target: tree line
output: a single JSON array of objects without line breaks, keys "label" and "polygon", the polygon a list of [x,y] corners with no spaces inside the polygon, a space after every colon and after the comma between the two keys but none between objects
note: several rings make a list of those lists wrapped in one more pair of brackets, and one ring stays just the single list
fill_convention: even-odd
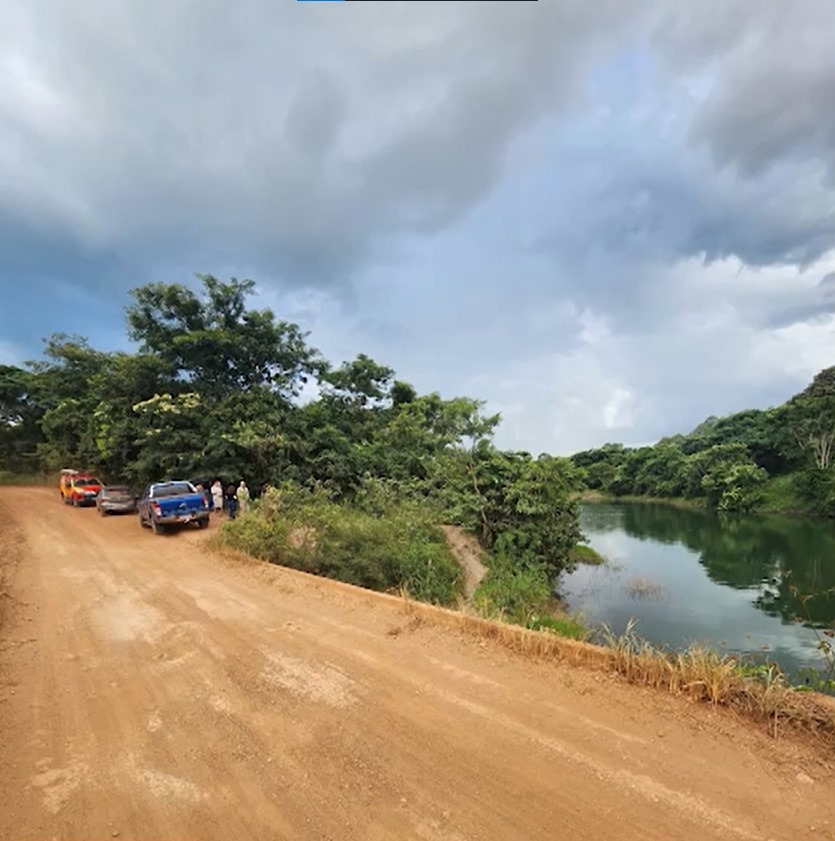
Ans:
[{"label": "tree line", "polygon": [[764,410],[746,410],[722,418],[710,417],[690,433],[666,437],[653,446],[630,448],[616,443],[574,454],[571,461],[581,471],[586,488],[615,496],[639,496],[701,500],[709,507],[722,511],[746,512],[765,506],[807,511],[818,515],[835,516],[835,462],[832,455],[835,442],[835,366],[820,371],[809,386],[782,405]]},{"label": "tree line", "polygon": [[221,477],[225,482],[244,478],[255,491],[268,486],[316,489],[334,504],[355,505],[380,493],[431,508],[441,520],[460,524],[476,533],[493,558],[512,559],[513,570],[531,570],[550,579],[571,563],[571,551],[580,538],[575,497],[581,473],[569,459],[500,450],[492,440],[501,417],[485,413],[483,402],[469,397],[442,398],[438,393],[420,394],[390,368],[362,354],[337,366],[327,362],[298,325],[280,319],[268,309],[252,309],[253,281],[198,275],[198,287],[157,282],[131,290],[126,332],[136,352],[110,352],[97,349],[82,337],[58,333],[45,341],[43,358],[25,365],[0,367],[0,463],[9,472],[55,471],[67,465],[95,469],[108,481],[126,481],[136,488],[148,482],[169,478]]}]

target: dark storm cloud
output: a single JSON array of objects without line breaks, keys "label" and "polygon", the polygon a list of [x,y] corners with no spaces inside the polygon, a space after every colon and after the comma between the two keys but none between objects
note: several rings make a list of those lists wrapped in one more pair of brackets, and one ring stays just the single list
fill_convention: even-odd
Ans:
[{"label": "dark storm cloud", "polygon": [[138,0],[7,0],[0,29],[0,279],[7,308],[0,307],[0,358],[11,358],[55,328],[84,332],[99,346],[113,346],[122,332],[126,289],[151,280],[188,281],[193,270],[255,278],[279,314],[297,317],[334,360],[368,351],[426,389],[480,395],[508,414],[504,443],[563,452],[616,437],[638,442],[697,423],[704,415],[795,392],[829,351],[830,280],[816,288],[810,274],[831,272],[835,205],[831,176],[834,109],[826,107],[835,23],[829,0],[707,0],[602,2],[309,4],[266,0],[149,3]]},{"label": "dark storm cloud", "polygon": [[196,247],[227,239],[232,250],[263,255],[287,281],[303,284],[332,281],[360,265],[388,234],[440,230],[487,195],[500,176],[507,145],[522,126],[571,97],[587,63],[629,18],[621,4],[568,2],[536,9],[514,4],[473,7],[448,3],[326,10],[253,0],[233,7],[218,1],[199,7],[181,1],[161,6],[132,0],[88,2],[72,9],[57,0],[13,3],[2,45],[11,72],[0,86],[0,124],[7,133],[7,155],[0,157],[0,172],[12,186],[0,200],[11,212],[62,228],[90,247],[144,243],[173,252],[187,242]]},{"label": "dark storm cloud", "polygon": [[772,165],[786,159],[818,158],[827,169],[830,182],[835,178],[835,10],[829,0],[801,0],[794,3],[728,3],[724,43],[714,43],[709,68],[716,78],[712,91],[693,122],[691,135],[695,142],[707,144],[721,165],[731,165],[745,176],[756,176]]}]

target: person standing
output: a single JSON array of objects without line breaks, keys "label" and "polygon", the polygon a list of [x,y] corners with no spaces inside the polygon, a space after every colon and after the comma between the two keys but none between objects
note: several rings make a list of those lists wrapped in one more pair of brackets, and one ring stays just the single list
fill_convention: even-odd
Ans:
[{"label": "person standing", "polygon": [[237,493],[236,488],[233,483],[228,485],[226,492],[226,501],[229,519],[232,520],[236,519],[238,506]]},{"label": "person standing", "polygon": [[223,488],[219,479],[212,484],[211,492],[214,508],[215,511],[220,512],[223,507]]},{"label": "person standing", "polygon": [[250,492],[244,480],[241,480],[237,489],[238,512],[242,515],[246,514],[249,508],[250,496]]}]

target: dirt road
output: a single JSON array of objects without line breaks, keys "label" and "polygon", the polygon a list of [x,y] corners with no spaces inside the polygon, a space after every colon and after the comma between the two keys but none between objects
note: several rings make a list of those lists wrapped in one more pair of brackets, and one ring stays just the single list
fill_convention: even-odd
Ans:
[{"label": "dirt road", "polygon": [[772,741],[754,727],[682,700],[627,686],[600,673],[534,662],[438,625],[410,623],[399,602],[269,566],[221,560],[200,550],[205,532],[162,537],[140,530],[133,517],[101,519],[95,511],[64,508],[50,489],[5,489],[0,492],[0,617],[4,622],[0,660],[0,839],[145,839],[149,841],[229,841],[237,839],[444,841],[722,839],[835,839],[833,768],[792,740]]}]

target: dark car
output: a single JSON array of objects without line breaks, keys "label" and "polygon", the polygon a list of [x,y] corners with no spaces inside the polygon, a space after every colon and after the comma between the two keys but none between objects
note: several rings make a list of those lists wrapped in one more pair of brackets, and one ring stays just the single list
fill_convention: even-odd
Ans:
[{"label": "dark car", "polygon": [[135,513],[136,509],[136,499],[127,486],[104,486],[96,498],[96,506],[102,517],[112,513]]}]

